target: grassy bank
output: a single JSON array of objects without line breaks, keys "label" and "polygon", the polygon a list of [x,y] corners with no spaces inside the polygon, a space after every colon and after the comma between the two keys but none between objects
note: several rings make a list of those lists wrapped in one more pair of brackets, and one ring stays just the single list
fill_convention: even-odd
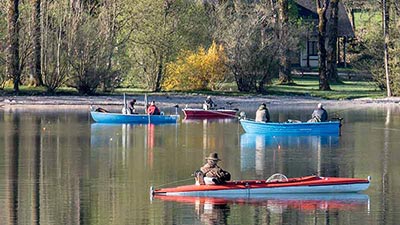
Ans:
[{"label": "grassy bank", "polygon": [[[352,99],[369,97],[370,98],[380,98],[385,97],[385,92],[378,89],[376,85],[372,82],[364,81],[343,81],[343,83],[331,84],[331,91],[318,91],[318,77],[303,77],[301,78],[294,78],[295,84],[293,85],[279,85],[275,82],[267,87],[267,91],[266,95],[276,95],[281,96],[285,95],[308,96],[319,97],[327,99]],[[247,94],[238,92],[235,83],[224,84],[223,91],[217,91],[213,92],[209,91],[194,92],[206,95],[227,95],[231,96],[246,95],[250,95],[255,93]],[[35,87],[21,86],[19,95],[24,96],[22,95],[30,96],[47,95],[44,88],[40,87],[39,88]],[[112,93],[106,93],[98,92],[98,95],[121,95],[122,93],[133,94],[142,94],[147,93],[145,90],[124,88],[118,88]],[[69,88],[61,88],[53,95],[61,95],[65,96],[72,95],[76,96],[78,94],[75,89]],[[12,88],[6,88],[0,92],[3,95],[13,96]],[[151,95],[158,95],[164,93],[148,93]],[[194,94],[191,92],[184,92],[181,94]]]},{"label": "grassy bank", "polygon": [[273,95],[299,95],[319,97],[327,99],[346,99],[367,98],[380,98],[385,97],[385,92],[380,90],[373,82],[365,81],[344,81],[341,83],[334,84],[330,84],[332,91],[318,91],[319,83],[318,78],[310,77],[305,77],[301,78],[294,78],[295,84],[293,85],[280,85],[274,84],[268,87],[268,92]]}]

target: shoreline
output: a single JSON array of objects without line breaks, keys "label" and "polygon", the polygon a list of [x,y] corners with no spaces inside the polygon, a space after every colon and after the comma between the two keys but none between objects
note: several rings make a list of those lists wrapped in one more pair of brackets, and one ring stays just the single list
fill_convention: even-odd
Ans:
[{"label": "shoreline", "polygon": [[[279,96],[257,95],[251,96],[212,96],[213,101],[220,107],[226,107],[230,102],[232,108],[255,107],[264,102],[270,105],[303,105],[316,104],[320,102],[325,105],[329,105],[333,106],[338,105],[378,105],[391,104],[400,105],[400,97],[394,97],[378,99],[372,99],[368,98],[348,100],[328,100],[315,97],[299,96]],[[123,105],[123,96],[4,96],[0,98],[0,108],[13,108],[28,107],[39,108],[52,106],[57,107],[84,108],[92,106],[119,106]],[[194,108],[199,108],[207,95],[172,94],[165,94],[163,95],[151,95],[147,97],[148,101],[155,100],[157,105],[161,107],[173,107],[177,105],[181,108],[187,107]],[[145,105],[144,95],[127,95],[126,100],[136,99],[139,107]]]}]

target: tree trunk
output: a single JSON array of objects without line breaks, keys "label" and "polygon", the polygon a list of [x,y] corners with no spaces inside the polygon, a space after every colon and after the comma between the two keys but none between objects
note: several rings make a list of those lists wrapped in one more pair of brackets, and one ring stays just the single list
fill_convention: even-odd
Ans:
[{"label": "tree trunk", "polygon": [[32,6],[33,10],[32,23],[33,23],[32,34],[33,57],[32,62],[32,69],[35,86],[43,86],[43,81],[41,71],[41,0],[32,0]]},{"label": "tree trunk", "polygon": [[287,46],[285,42],[283,41],[288,34],[288,25],[289,27],[288,20],[288,0],[279,0],[279,13],[280,27],[279,31],[280,35],[280,40],[282,40],[281,44],[280,45],[280,55],[279,60],[280,58],[279,75],[279,83],[284,84],[292,83],[293,81],[291,75],[291,64],[289,58],[289,51]]},{"label": "tree trunk", "polygon": [[319,19],[318,24],[318,53],[319,59],[318,57],[319,71],[319,90],[330,90],[330,88],[327,77],[326,71],[327,55],[325,46],[326,32],[326,25],[327,23],[326,12],[329,5],[329,0],[317,0],[317,11]]},{"label": "tree trunk", "polygon": [[161,80],[163,73],[163,57],[161,53],[159,56],[159,62],[157,74],[156,79],[154,90],[157,92],[161,91]]},{"label": "tree trunk", "polygon": [[6,73],[9,78],[13,79],[14,87],[14,92],[18,94],[19,90],[20,76],[21,74],[19,66],[19,8],[19,0],[8,0],[8,27],[7,44],[6,69]]},{"label": "tree trunk", "polygon": [[328,37],[327,61],[327,76],[330,81],[339,81],[339,78],[337,68],[337,48],[338,36],[338,5],[340,0],[331,0],[330,5],[331,10]]},{"label": "tree trunk", "polygon": [[386,83],[387,93],[387,97],[389,97],[393,94],[391,94],[390,81],[389,62],[389,57],[388,46],[390,41],[389,30],[389,22],[390,17],[389,14],[390,0],[382,0],[383,25],[384,39],[384,59],[385,71]]}]

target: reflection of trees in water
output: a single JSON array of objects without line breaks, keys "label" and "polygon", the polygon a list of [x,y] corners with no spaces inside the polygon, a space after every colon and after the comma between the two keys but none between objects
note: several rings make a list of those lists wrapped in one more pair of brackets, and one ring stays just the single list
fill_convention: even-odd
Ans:
[{"label": "reflection of trees in water", "polygon": [[6,172],[4,178],[7,188],[5,189],[6,201],[2,208],[8,214],[3,222],[7,224],[33,224],[80,223],[81,217],[80,213],[84,211],[81,202],[81,191],[84,169],[88,164],[85,160],[87,152],[80,149],[88,149],[88,137],[80,134],[89,132],[82,130],[79,123],[65,123],[62,116],[51,114],[31,114],[25,116],[18,112],[8,114],[4,114],[4,136],[5,168]]},{"label": "reflection of trees in water", "polygon": [[19,117],[14,114],[9,114],[10,116],[9,121],[5,122],[4,126],[5,138],[5,167],[6,197],[6,201],[4,210],[6,215],[5,219],[7,219],[6,223],[11,224],[18,224],[18,210],[19,176],[19,153],[20,149],[18,132],[20,131],[20,124]]},{"label": "reflection of trees in water", "polygon": [[214,204],[205,202],[201,207],[198,212],[197,212],[200,218],[201,222],[208,225],[221,224],[227,224],[227,221],[230,214],[230,208],[228,204]]},{"label": "reflection of trees in water", "polygon": [[[181,221],[192,219],[186,214],[175,214],[173,210],[185,208],[189,204],[189,211],[193,208],[197,220],[201,221],[202,224],[227,224],[227,222],[238,224],[238,218],[241,224],[306,224],[306,221],[314,221],[314,224],[328,224],[332,220],[336,221],[350,211],[362,211],[369,207],[369,199],[368,195],[357,193],[350,193],[330,194],[324,193],[322,194],[290,194],[266,195],[219,197],[170,196],[154,196],[155,199],[164,201],[165,209],[165,214],[164,221]],[[179,204],[171,204],[172,201]]]}]

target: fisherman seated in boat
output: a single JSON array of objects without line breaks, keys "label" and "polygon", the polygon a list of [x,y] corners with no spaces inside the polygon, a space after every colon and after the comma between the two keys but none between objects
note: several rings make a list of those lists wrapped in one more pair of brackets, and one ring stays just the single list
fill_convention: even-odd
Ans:
[{"label": "fisherman seated in boat", "polygon": [[130,113],[131,114],[135,114],[135,110],[134,106],[136,102],[136,99],[134,99],[130,101],[128,105],[128,109]]},{"label": "fisherman seated in boat", "polygon": [[155,105],[155,101],[153,101],[149,104],[151,105],[147,108],[147,111],[148,115],[160,115],[161,113],[157,106]]},{"label": "fisherman seated in boat", "polygon": [[256,116],[255,121],[258,122],[269,122],[270,120],[270,116],[267,106],[266,108],[266,103],[262,103],[259,107],[256,112]]},{"label": "fisherman seated in boat", "polygon": [[209,110],[213,109],[217,106],[213,101],[211,98],[211,96],[208,96],[204,102],[203,105],[203,109],[205,110]]},{"label": "fisherman seated in boat", "polygon": [[95,112],[99,112],[108,113],[109,111],[103,108],[99,107],[95,109]]},{"label": "fisherman seated in boat", "polygon": [[229,172],[224,170],[216,164],[220,161],[220,160],[217,153],[210,153],[209,157],[204,158],[208,161],[207,162],[204,166],[200,168],[200,171],[196,171],[196,183],[197,185],[210,184],[224,184],[225,182],[230,180],[231,176]]},{"label": "fisherman seated in boat", "polygon": [[322,104],[320,102],[317,107],[318,108],[314,110],[312,114],[312,118],[307,122],[326,122],[328,118],[328,115],[326,110],[324,109]]}]

